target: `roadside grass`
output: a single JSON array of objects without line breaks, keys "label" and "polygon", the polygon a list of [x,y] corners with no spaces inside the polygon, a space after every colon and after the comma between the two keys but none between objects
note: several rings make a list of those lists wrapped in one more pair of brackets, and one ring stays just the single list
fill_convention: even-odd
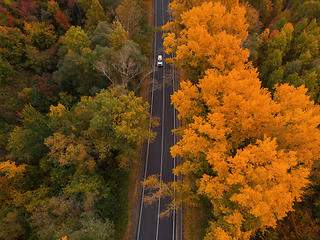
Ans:
[{"label": "roadside grass", "polygon": [[118,216],[116,219],[114,223],[115,227],[115,240],[120,240],[124,239],[124,235],[125,235],[128,223],[129,217],[128,193],[129,179],[129,175],[127,172],[123,171],[123,173],[119,176],[118,181],[118,187],[117,191],[118,191],[117,197],[118,203]]},{"label": "roadside grass", "polygon": [[201,240],[204,238],[207,225],[207,220],[204,213],[203,209],[194,207],[189,207],[189,206],[185,204],[183,208],[183,239],[186,240]]},{"label": "roadside grass", "polygon": [[[139,154],[139,159],[136,160],[132,165],[130,171],[129,181],[128,198],[128,214],[129,216],[127,228],[124,238],[125,240],[129,240],[133,239],[136,232],[137,225],[139,216],[140,198],[140,194],[141,186],[140,181],[143,167],[141,167],[140,159],[141,159]],[[139,146],[140,152],[141,150]]]}]

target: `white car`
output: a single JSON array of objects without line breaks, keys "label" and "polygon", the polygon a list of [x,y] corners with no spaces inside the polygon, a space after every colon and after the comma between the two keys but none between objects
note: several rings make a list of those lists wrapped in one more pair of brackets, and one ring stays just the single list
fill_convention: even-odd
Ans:
[{"label": "white car", "polygon": [[162,55],[158,55],[157,62],[157,66],[162,67],[163,65],[163,60]]}]

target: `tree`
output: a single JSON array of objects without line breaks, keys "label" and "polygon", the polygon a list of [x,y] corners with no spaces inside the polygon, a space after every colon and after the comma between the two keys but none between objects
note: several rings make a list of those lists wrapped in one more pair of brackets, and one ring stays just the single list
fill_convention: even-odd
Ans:
[{"label": "tree", "polygon": [[91,43],[86,33],[78,26],[79,27],[72,26],[67,32],[64,40],[64,44],[68,47],[69,53],[77,52],[75,53],[81,53],[82,50],[89,47]]},{"label": "tree", "polygon": [[[145,78],[150,74],[149,70],[146,74],[147,62],[147,58],[141,54],[140,50],[138,45],[130,41],[126,41],[119,51],[115,51],[113,50],[109,51],[105,51],[105,54],[101,55],[101,60],[97,62],[96,66],[99,71],[111,81],[113,85],[121,85],[128,89],[130,85],[130,89],[137,90],[140,86],[141,79],[136,80],[136,78]],[[137,80],[138,84],[134,82]]]},{"label": "tree", "polygon": [[48,148],[44,144],[44,139],[50,136],[52,132],[48,125],[46,117],[41,114],[34,108],[30,105],[27,105],[23,110],[21,117],[24,119],[23,124],[23,128],[16,126],[12,132],[11,132],[7,147],[16,163],[29,163],[34,164],[36,158],[36,164],[38,163],[37,159],[42,157],[48,152]]},{"label": "tree", "polygon": [[128,38],[127,37],[128,34],[124,29],[121,23],[117,21],[113,23],[113,32],[111,36],[110,37],[110,43],[112,47],[116,50],[119,50],[123,46],[125,42]]},{"label": "tree", "polygon": [[10,63],[5,60],[4,61],[1,57],[0,59],[0,83],[7,83],[11,81],[13,77],[14,70]]},{"label": "tree", "polygon": [[31,225],[37,232],[42,239],[59,239],[65,236],[69,239],[73,240],[78,239],[102,239],[113,239],[114,231],[114,224],[108,219],[104,220],[92,211],[84,211],[84,207],[81,202],[78,202],[73,199],[69,200],[62,196],[58,197],[53,197],[49,199],[36,211],[34,213],[31,218]]},{"label": "tree", "polygon": [[15,192],[15,188],[20,184],[23,178],[23,176],[26,171],[26,165],[24,164],[18,166],[14,163],[9,160],[8,161],[2,162],[0,164],[0,172],[1,176],[0,177],[1,181],[0,186],[0,201],[1,205],[8,204],[12,203],[11,202]]},{"label": "tree", "polygon": [[56,49],[54,48],[48,49],[44,51],[40,51],[34,47],[29,45],[26,49],[26,55],[28,60],[26,61],[25,66],[29,68],[33,69],[36,74],[43,74],[43,73],[52,71],[56,66],[57,62]]},{"label": "tree", "polygon": [[58,23],[59,23],[60,27],[66,31],[69,29],[70,25],[68,21],[67,16],[61,11],[60,11],[56,14],[55,19]]},{"label": "tree", "polygon": [[53,16],[51,17],[55,17],[60,10],[59,4],[54,0],[50,0],[50,2],[49,0],[47,4],[48,10],[49,10],[51,15]]},{"label": "tree", "polygon": [[18,239],[24,236],[26,232],[22,225],[20,221],[21,217],[16,209],[12,212],[9,212],[2,220],[0,224],[0,237],[5,238],[3,239],[13,240]]},{"label": "tree", "polygon": [[37,47],[40,50],[45,50],[51,47],[55,43],[56,37],[54,34],[53,29],[53,25],[48,25],[44,22],[34,22],[30,23],[25,23],[24,28],[25,31],[29,36],[31,40],[33,46]]},{"label": "tree", "polygon": [[[73,134],[68,136],[63,135],[60,133],[55,133],[54,135],[46,139],[45,140],[45,144],[50,150],[48,157],[49,161],[57,162],[62,166],[72,166],[76,168],[74,175],[79,177],[87,171],[92,172],[95,164],[93,157],[89,155],[90,150],[88,146],[83,142],[78,140]],[[58,105],[58,107],[63,107],[63,105]],[[51,107],[51,112],[53,109]]]},{"label": "tree", "polygon": [[139,32],[140,30],[140,20],[142,17],[142,13],[140,8],[137,4],[135,0],[125,0],[117,7],[116,12],[116,18],[121,22],[124,29],[128,34],[128,39],[132,39],[135,33]]},{"label": "tree", "polygon": [[100,75],[99,71],[95,68],[95,64],[97,61],[98,55],[97,57],[96,51],[93,51],[88,48],[83,48],[85,49],[81,49],[80,54],[77,52],[71,52],[64,57],[58,64],[58,70],[53,73],[53,81],[59,86],[62,91],[67,92],[72,95],[79,98],[79,94],[83,94],[90,95],[92,91],[95,87],[99,89],[107,87],[109,83],[106,78]]},{"label": "tree", "polygon": [[0,55],[3,59],[7,60],[10,64],[14,65],[17,64],[22,63],[26,60],[25,53],[26,47],[31,44],[30,40],[26,35],[22,33],[20,29],[16,28],[6,27],[1,27],[0,25]]},{"label": "tree", "polygon": [[104,21],[100,21],[102,22],[99,22],[91,37],[91,41],[94,46],[99,45],[102,47],[105,47],[110,46],[110,36],[112,35],[113,31],[108,25],[108,23]]},{"label": "tree", "polygon": [[32,0],[21,0],[17,2],[12,2],[11,6],[12,11],[16,12],[26,21],[30,20],[35,21],[37,21],[37,19],[34,15],[38,13],[37,8],[38,7],[36,3]]},{"label": "tree", "polygon": [[48,1],[47,5],[51,15],[58,23],[62,29],[63,29],[66,31],[69,29],[70,25],[67,18],[66,14],[60,10],[59,4],[53,0],[49,0],[51,1]]},{"label": "tree", "polygon": [[[164,44],[166,48],[166,53],[169,54],[175,52],[176,56],[166,61],[177,65],[185,69],[190,77],[196,78],[203,75],[206,68],[213,68],[223,72],[228,71],[233,67],[243,62],[248,58],[249,54],[248,50],[239,48],[244,41],[247,35],[247,25],[245,22],[245,8],[239,6],[229,9],[220,3],[216,3],[208,2],[201,5],[181,14],[181,24],[186,27],[177,35],[172,27],[173,26],[169,23],[162,28],[167,31],[164,38]],[[173,32],[169,32],[171,29]]]},{"label": "tree", "polygon": [[122,87],[117,86],[108,91],[103,89],[94,99],[84,97],[75,110],[81,123],[82,122],[90,121],[90,125],[87,131],[88,136],[92,139],[95,148],[99,150],[99,157],[101,160],[108,156],[112,156],[113,152],[117,152],[117,156],[114,156],[119,166],[125,167],[130,165],[132,160],[135,159],[136,153],[135,148],[136,144],[141,144],[143,140],[149,139],[153,139],[154,133],[149,130],[150,119],[148,115],[148,104],[143,102],[141,98],[135,97],[133,92],[128,92]]},{"label": "tree", "polygon": [[248,0],[248,4],[249,2],[253,7],[259,11],[261,20],[265,25],[268,25],[277,15],[281,10],[283,6],[283,1],[275,0],[260,0],[256,1],[252,0]]},{"label": "tree", "polygon": [[13,23],[14,19],[10,14],[7,9],[8,8],[6,8],[2,6],[0,6],[0,25],[2,26],[13,27]]},{"label": "tree", "polygon": [[93,0],[91,4],[90,9],[87,10],[85,24],[84,28],[88,30],[94,30],[97,26],[100,21],[103,21],[108,22],[109,20],[109,16],[105,14],[105,12],[98,0]]},{"label": "tree", "polygon": [[307,19],[303,19],[294,26],[283,18],[276,23],[277,28],[272,31],[268,28],[260,35],[260,42],[258,45],[258,52],[256,62],[260,72],[259,77],[262,82],[262,86],[268,88],[272,91],[273,87],[277,84],[285,83],[289,83],[297,87],[304,85],[308,88],[308,94],[312,96],[312,100],[318,101],[319,83],[317,71],[317,60],[319,56],[319,28],[315,20],[309,22]]}]

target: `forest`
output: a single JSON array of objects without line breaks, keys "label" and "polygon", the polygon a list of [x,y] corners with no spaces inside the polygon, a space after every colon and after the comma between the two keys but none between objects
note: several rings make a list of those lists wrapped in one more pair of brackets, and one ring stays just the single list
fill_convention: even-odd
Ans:
[{"label": "forest", "polygon": [[149,106],[141,96],[141,82],[148,77],[149,68],[150,44],[155,29],[147,21],[151,3],[147,1],[126,0],[122,1],[114,0],[52,0],[48,1],[26,0],[0,0],[0,239],[10,240],[17,239],[123,239],[128,223],[128,186],[130,167],[137,157],[139,151],[138,147],[143,141],[152,139],[155,135],[149,128],[150,123]]},{"label": "forest", "polygon": [[[170,11],[174,20],[163,26],[166,54],[174,53],[173,58],[165,60],[167,64],[173,64],[179,68],[180,89],[170,97],[178,112],[182,126],[174,130],[181,140],[171,148],[171,155],[183,157],[183,163],[172,170],[177,175],[183,175],[182,180],[170,183],[161,183],[155,175],[143,183],[154,192],[150,196],[150,202],[160,195],[174,199],[164,214],[170,214],[174,204],[184,208],[184,239],[250,240],[269,239],[320,239],[320,171],[319,167],[320,115],[320,2],[309,0],[171,0]],[[69,239],[123,239],[128,225],[128,184],[131,167],[138,155],[140,144],[155,137],[150,126],[149,105],[143,97],[143,85],[152,67],[151,44],[156,29],[151,26],[152,1],[142,0],[0,0],[0,240]]]}]

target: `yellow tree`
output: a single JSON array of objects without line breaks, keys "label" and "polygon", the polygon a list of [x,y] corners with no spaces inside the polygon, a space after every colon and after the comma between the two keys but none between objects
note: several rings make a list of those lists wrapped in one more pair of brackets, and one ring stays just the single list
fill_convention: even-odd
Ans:
[{"label": "yellow tree", "polygon": [[81,52],[84,48],[88,48],[90,46],[91,42],[88,36],[87,35],[81,27],[77,26],[79,27],[72,26],[66,33],[65,37],[63,41],[66,46],[68,49],[68,53],[72,53],[74,52],[81,53]]},{"label": "yellow tree", "polygon": [[8,161],[0,162],[0,203],[1,205],[6,204],[10,204],[15,193],[15,188],[17,184],[17,183],[22,182],[22,178],[24,174],[26,171],[26,165],[22,164],[18,166],[13,162],[9,160]]},{"label": "yellow tree", "polygon": [[104,21],[109,22],[109,17],[105,12],[98,0],[93,0],[89,9],[87,10],[85,24],[85,29],[90,30],[94,30],[97,26],[100,21]]},{"label": "yellow tree", "polygon": [[233,67],[245,62],[249,55],[249,51],[244,49],[240,48],[247,35],[247,26],[245,16],[246,12],[244,7],[237,5],[232,8],[228,8],[220,3],[205,2],[201,5],[181,14],[181,20],[180,24],[185,27],[177,34],[174,30],[174,26],[169,23],[162,28],[167,31],[164,38],[164,44],[166,48],[166,53],[169,54],[175,52],[176,56],[167,62],[173,63],[187,71],[188,75],[195,77],[202,76],[207,68],[214,68],[222,72],[229,71]]}]

